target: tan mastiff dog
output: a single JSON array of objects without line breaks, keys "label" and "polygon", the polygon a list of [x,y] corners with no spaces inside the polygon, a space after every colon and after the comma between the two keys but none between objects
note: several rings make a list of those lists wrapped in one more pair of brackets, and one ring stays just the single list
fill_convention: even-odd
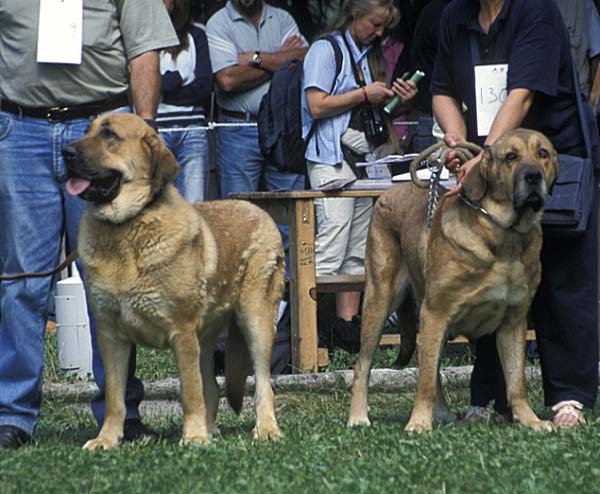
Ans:
[{"label": "tan mastiff dog", "polygon": [[419,377],[415,403],[406,431],[425,431],[431,429],[433,416],[443,416],[446,410],[438,372],[440,354],[447,339],[460,335],[476,338],[496,332],[498,350],[507,386],[507,394],[515,423],[536,429],[550,429],[550,422],[538,420],[526,398],[524,366],[528,309],[541,277],[540,251],[542,244],[541,218],[545,199],[558,173],[557,155],[550,141],[541,133],[520,129],[508,133],[483,152],[482,161],[472,169],[463,182],[463,195],[441,198],[433,217],[430,229],[426,229],[428,192],[411,184],[402,184],[387,191],[379,199],[373,209],[366,251],[366,285],[362,318],[361,350],[354,372],[349,426],[369,425],[367,400],[368,382],[374,353],[379,343],[384,323],[388,315],[398,308],[403,320],[400,359],[406,365],[415,349],[416,323],[409,297],[411,289],[420,305]]},{"label": "tan mastiff dog", "polygon": [[192,205],[186,202],[171,183],[180,167],[157,133],[140,118],[131,114],[114,114],[96,118],[83,138],[62,149],[69,175],[67,191],[88,201],[80,226],[78,247],[84,266],[84,282],[96,322],[98,343],[106,370],[106,413],[104,423],[97,437],[83,445],[87,449],[116,447],[122,439],[125,414],[124,396],[131,343],[173,350],[180,376],[183,414],[182,444],[205,444],[218,430],[215,423],[219,396],[213,369],[213,350],[216,338],[228,327],[226,362],[227,395],[232,406],[239,413],[246,378],[252,363],[256,377],[256,425],[253,432],[256,438],[275,439],[281,435],[275,416],[274,397],[270,382],[270,357],[275,335],[278,306],[284,290],[284,255],[280,233],[271,218],[264,211],[245,201],[215,201]]}]

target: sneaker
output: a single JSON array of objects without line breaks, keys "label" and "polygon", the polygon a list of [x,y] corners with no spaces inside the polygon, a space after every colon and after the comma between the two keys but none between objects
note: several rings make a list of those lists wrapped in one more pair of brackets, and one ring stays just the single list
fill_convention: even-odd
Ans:
[{"label": "sneaker", "polygon": [[462,425],[487,424],[491,423],[495,425],[503,425],[508,424],[511,420],[511,416],[510,412],[501,413],[493,409],[487,407],[477,406],[470,406],[463,418],[458,422]]},{"label": "sneaker", "polygon": [[124,425],[123,434],[124,432],[123,441],[128,442],[144,439],[146,439],[153,442],[158,440],[159,436],[157,432],[142,423],[140,419],[126,419]]},{"label": "sneaker", "polygon": [[331,346],[333,348],[340,348],[349,353],[354,354],[360,352],[360,345],[361,323],[360,317],[354,316],[349,322],[339,317],[336,318],[331,326],[330,330]]},{"label": "sneaker", "polygon": [[16,449],[20,448],[23,444],[27,443],[31,440],[31,436],[23,430],[17,427],[10,425],[0,425],[0,449]]}]

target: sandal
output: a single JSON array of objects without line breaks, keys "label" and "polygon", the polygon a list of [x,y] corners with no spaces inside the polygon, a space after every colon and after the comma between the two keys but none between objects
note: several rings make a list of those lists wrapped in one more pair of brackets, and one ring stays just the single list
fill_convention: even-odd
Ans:
[{"label": "sandal", "polygon": [[583,414],[583,405],[579,402],[575,400],[569,400],[567,401],[562,401],[553,406],[552,409],[555,413],[552,422],[555,428],[560,429],[576,428],[586,424],[586,420]]}]

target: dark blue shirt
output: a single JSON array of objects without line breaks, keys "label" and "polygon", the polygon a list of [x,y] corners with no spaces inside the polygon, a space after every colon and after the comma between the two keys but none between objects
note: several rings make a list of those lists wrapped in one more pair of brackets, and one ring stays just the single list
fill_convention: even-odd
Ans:
[{"label": "dark blue shirt", "polygon": [[455,0],[448,5],[442,16],[436,60],[431,85],[432,95],[446,95],[466,104],[468,109],[465,116],[468,130],[467,140],[482,143],[485,138],[477,136],[476,123],[474,70],[469,37],[474,34],[482,64],[508,63],[507,89],[525,88],[535,92],[533,103],[521,126],[537,130],[547,135],[558,152],[584,156],[585,150],[573,81],[572,63],[568,33],[558,8],[553,0],[506,0],[501,11],[486,35],[478,21],[480,6],[478,0]]}]

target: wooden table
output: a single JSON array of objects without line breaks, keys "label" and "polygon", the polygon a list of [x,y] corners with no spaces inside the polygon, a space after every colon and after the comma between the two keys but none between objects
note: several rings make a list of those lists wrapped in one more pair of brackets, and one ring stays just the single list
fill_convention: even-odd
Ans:
[{"label": "wooden table", "polygon": [[302,372],[316,372],[318,368],[318,348],[316,299],[310,295],[316,291],[315,252],[315,219],[314,198],[378,197],[385,189],[373,190],[349,190],[333,192],[307,191],[259,192],[230,193],[231,198],[251,201],[267,211],[277,223],[289,225],[290,294],[291,316],[291,329],[292,367]]}]

